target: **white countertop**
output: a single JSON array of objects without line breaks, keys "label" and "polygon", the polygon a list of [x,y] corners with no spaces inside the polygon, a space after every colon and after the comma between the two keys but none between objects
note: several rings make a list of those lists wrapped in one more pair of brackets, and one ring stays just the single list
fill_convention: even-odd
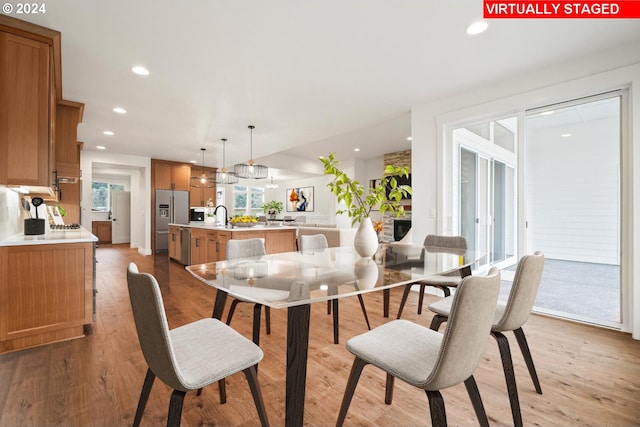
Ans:
[{"label": "white countertop", "polygon": [[220,225],[212,224],[206,224],[203,222],[191,222],[188,224],[181,224],[171,223],[168,225],[173,226],[195,228],[211,230],[217,230],[224,231],[224,230],[236,232],[238,231],[265,230],[277,230],[290,229],[294,229],[297,227],[282,225],[257,225],[250,227],[234,226],[230,225],[226,227]]},{"label": "white countertop", "polygon": [[0,241],[0,246],[21,246],[28,245],[51,244],[80,243],[97,242],[98,238],[84,228],[77,230],[66,230],[48,231],[44,234],[40,235],[25,235],[22,233],[17,234]]}]

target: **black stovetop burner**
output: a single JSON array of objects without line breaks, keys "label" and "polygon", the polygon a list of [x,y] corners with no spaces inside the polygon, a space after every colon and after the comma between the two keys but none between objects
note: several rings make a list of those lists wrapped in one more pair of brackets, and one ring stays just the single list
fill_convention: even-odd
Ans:
[{"label": "black stovetop burner", "polygon": [[69,230],[78,230],[81,228],[80,224],[74,223],[72,224],[66,224],[62,225],[56,224],[50,226],[51,230],[64,230],[62,231]]}]

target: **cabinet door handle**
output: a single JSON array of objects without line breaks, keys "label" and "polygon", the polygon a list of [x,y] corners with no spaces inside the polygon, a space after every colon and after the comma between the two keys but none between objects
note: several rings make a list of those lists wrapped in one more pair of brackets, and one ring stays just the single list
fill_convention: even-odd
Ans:
[{"label": "cabinet door handle", "polygon": [[172,241],[175,241],[175,234],[172,233],[171,235],[172,239]]},{"label": "cabinet door handle", "polygon": [[219,252],[220,250],[219,245],[219,241],[216,241],[216,252]]},{"label": "cabinet door handle", "polygon": [[201,239],[197,238],[196,238],[195,242],[195,246],[198,247],[199,247],[199,240]]}]

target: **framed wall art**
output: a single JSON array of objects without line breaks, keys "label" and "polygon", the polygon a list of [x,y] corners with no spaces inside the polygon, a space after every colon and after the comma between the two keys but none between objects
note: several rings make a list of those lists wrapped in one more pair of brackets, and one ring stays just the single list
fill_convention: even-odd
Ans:
[{"label": "framed wall art", "polygon": [[290,188],[286,190],[287,201],[286,206],[286,212],[314,212],[314,186],[310,187],[306,187]]}]

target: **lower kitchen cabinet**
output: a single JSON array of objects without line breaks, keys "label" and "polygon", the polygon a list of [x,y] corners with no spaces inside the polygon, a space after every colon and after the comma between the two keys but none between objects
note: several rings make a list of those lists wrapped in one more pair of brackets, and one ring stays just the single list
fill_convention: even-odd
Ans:
[{"label": "lower kitchen cabinet", "polygon": [[66,243],[62,244],[50,244],[0,247],[0,354],[55,342],[63,341],[84,336],[84,326],[92,323],[93,307],[94,243]]},{"label": "lower kitchen cabinet", "polygon": [[98,239],[98,243],[112,243],[112,221],[92,221],[92,232]]}]

